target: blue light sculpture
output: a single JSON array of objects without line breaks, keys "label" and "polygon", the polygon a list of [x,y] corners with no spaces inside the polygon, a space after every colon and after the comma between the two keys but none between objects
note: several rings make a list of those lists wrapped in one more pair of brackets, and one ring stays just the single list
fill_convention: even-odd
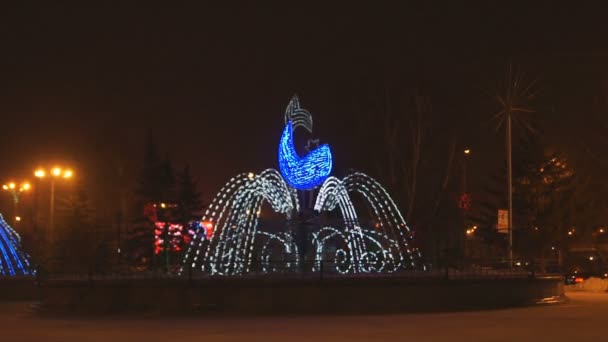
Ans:
[{"label": "blue light sculpture", "polygon": [[279,168],[282,175],[289,185],[299,190],[308,190],[316,187],[322,184],[330,175],[332,168],[332,156],[330,148],[326,143],[311,151],[305,157],[299,157],[295,149],[293,139],[293,127],[290,120],[285,126],[280,140],[278,160],[279,160]]},{"label": "blue light sculpture", "polygon": [[28,255],[20,248],[20,237],[4,220],[0,213],[0,276],[18,276],[33,275]]},{"label": "blue light sculpture", "polygon": [[[278,159],[280,172],[274,169],[267,169],[257,174],[252,172],[242,173],[230,179],[219,191],[204,213],[201,222],[213,228],[210,232],[203,229],[207,226],[199,225],[184,257],[181,273],[186,269],[200,271],[214,275],[241,275],[260,270],[264,272],[291,272],[310,261],[302,258],[301,249],[303,245],[297,241],[300,215],[304,210],[312,209],[316,212],[331,214],[318,216],[318,226],[311,229],[308,241],[314,250],[312,270],[319,270],[324,264],[340,274],[355,273],[389,273],[401,270],[424,270],[420,252],[417,248],[411,246],[412,234],[397,206],[388,193],[379,183],[366,174],[355,172],[340,179],[330,175],[332,168],[332,153],[328,145],[323,145],[312,149],[303,157],[299,156],[294,146],[294,130],[301,127],[312,134],[313,116],[301,106],[298,97],[294,96],[287,107],[284,116],[284,127],[278,147]],[[361,218],[353,201],[354,197],[367,206]],[[268,210],[280,215],[269,215],[262,219],[261,213]],[[298,191],[315,189],[304,196]],[[309,139],[309,145],[316,146],[316,141]],[[277,226],[271,226],[270,222],[279,222]]]}]

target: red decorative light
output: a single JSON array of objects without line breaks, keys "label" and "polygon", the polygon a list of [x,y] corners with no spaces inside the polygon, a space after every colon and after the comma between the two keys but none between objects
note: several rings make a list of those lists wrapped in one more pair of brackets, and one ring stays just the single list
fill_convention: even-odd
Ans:
[{"label": "red decorative light", "polygon": [[156,222],[158,220],[157,211],[155,205],[150,203],[151,204],[146,204],[144,207],[144,215],[148,220],[152,222]]},{"label": "red decorative light", "polygon": [[466,193],[462,193],[459,198],[458,203],[459,208],[465,211],[466,211],[470,210],[472,203],[472,199],[470,195],[471,194]]},{"label": "red decorative light", "polygon": [[213,222],[209,221],[203,221],[203,226],[205,229],[207,239],[211,239],[213,232],[214,227]]},{"label": "red decorative light", "polygon": [[[149,203],[144,206],[143,214],[145,218],[154,224],[154,253],[157,255],[164,252],[175,253],[181,253],[185,248],[191,241],[196,232],[190,228],[184,231],[184,226],[180,224],[166,221],[167,219],[163,220],[163,217],[171,217],[171,208],[176,208],[177,204],[161,202],[163,203]],[[209,237],[213,229],[213,223],[210,222],[204,226],[207,234]]]},{"label": "red decorative light", "polygon": [[[183,226],[180,224],[170,223],[159,221],[154,222],[155,227],[155,253],[157,255],[166,250],[173,252],[180,252],[182,249],[182,243],[189,243],[190,238],[187,234],[183,236]],[[188,236],[189,241],[186,241],[186,236]],[[167,239],[167,242],[164,240]]]}]

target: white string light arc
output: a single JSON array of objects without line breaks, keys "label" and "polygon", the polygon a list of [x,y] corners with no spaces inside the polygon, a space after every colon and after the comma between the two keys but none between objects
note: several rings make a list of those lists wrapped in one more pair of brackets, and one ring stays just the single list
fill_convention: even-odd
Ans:
[{"label": "white string light arc", "polygon": [[[216,195],[201,220],[214,228],[209,237],[201,224],[195,233],[184,257],[182,271],[187,268],[213,275],[245,275],[253,271],[272,272],[281,272],[298,269],[307,260],[301,260],[293,230],[298,228],[296,217],[305,206],[301,201],[300,191],[284,178],[284,170],[267,169],[257,175],[253,173],[242,173],[229,180]],[[316,195],[313,210],[321,216],[339,217],[338,223],[322,222],[320,226],[312,231],[309,243],[313,246],[312,269],[319,270],[323,263],[328,263],[338,274],[394,272],[401,270],[425,270],[419,250],[411,246],[412,234],[398,208],[386,190],[373,178],[361,172],[355,172],[341,179],[329,176],[318,186],[314,183],[308,192]],[[300,106],[299,99],[294,95],[285,112],[285,121],[288,128],[302,127],[312,133],[312,115]],[[281,219],[282,231],[271,231],[260,222],[261,211],[265,202]],[[369,217],[361,222],[351,196],[357,196],[368,207]]]}]

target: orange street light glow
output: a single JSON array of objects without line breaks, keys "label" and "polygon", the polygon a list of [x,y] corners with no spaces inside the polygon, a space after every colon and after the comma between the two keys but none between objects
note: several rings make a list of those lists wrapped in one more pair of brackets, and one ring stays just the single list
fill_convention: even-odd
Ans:
[{"label": "orange street light glow", "polygon": [[8,186],[10,189],[14,189],[15,187],[15,183],[11,182],[11,184],[10,182]]},{"label": "orange street light glow", "polygon": [[[71,169],[63,169],[59,167],[53,167],[50,171],[50,175],[51,175],[55,177],[60,177],[68,179],[73,177],[74,173]],[[46,176],[46,172],[43,168],[39,168],[35,170],[34,175],[38,178],[43,178]]]}]

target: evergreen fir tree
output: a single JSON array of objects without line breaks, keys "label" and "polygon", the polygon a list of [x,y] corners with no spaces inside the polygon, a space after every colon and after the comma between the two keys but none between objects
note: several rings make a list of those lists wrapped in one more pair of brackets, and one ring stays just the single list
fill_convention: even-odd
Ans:
[{"label": "evergreen fir tree", "polygon": [[530,257],[542,257],[552,246],[559,245],[562,237],[566,236],[567,231],[574,222],[572,222],[573,214],[579,212],[574,210],[577,200],[573,201],[574,179],[574,173],[565,158],[558,153],[552,153],[543,158],[542,163],[530,165],[527,176],[516,181],[518,191],[517,195],[518,203],[527,210],[520,210],[527,215],[521,220],[519,244],[522,252]]},{"label": "evergreen fir tree", "polygon": [[94,255],[97,245],[97,239],[95,239],[95,235],[97,228],[94,222],[92,211],[89,205],[89,200],[85,191],[81,190],[70,200],[67,216],[61,229],[58,229],[53,244],[53,255],[51,267],[53,271],[62,272],[77,272],[79,273],[88,272],[93,261]]},{"label": "evergreen fir tree", "polygon": [[156,143],[151,133],[148,137],[146,145],[142,168],[140,172],[138,185],[136,191],[139,206],[147,202],[161,202],[163,195],[162,184],[161,179],[164,165],[159,155]]},{"label": "evergreen fir tree", "polygon": [[176,214],[178,222],[184,225],[189,221],[196,218],[195,213],[201,210],[203,206],[201,195],[197,190],[197,184],[192,178],[188,164],[178,175],[177,180],[177,214]]},{"label": "evergreen fir tree", "polygon": [[160,167],[158,178],[159,187],[161,196],[160,198],[160,202],[175,204],[176,200],[176,178],[174,170],[171,161],[167,155],[164,160],[161,162]]},{"label": "evergreen fir tree", "polygon": [[156,228],[154,224],[155,219],[147,216],[145,213],[146,208],[152,207],[157,204],[157,218],[162,221],[169,222],[173,220],[174,213],[169,209],[165,210],[158,207],[158,205],[164,203],[168,207],[176,202],[175,184],[176,184],[175,176],[172,165],[168,157],[161,159],[154,138],[150,135],[147,142],[138,184],[136,190],[135,213],[133,223],[130,228],[128,233],[127,240],[128,257],[137,264],[141,266],[147,265],[154,259],[154,234]]}]

